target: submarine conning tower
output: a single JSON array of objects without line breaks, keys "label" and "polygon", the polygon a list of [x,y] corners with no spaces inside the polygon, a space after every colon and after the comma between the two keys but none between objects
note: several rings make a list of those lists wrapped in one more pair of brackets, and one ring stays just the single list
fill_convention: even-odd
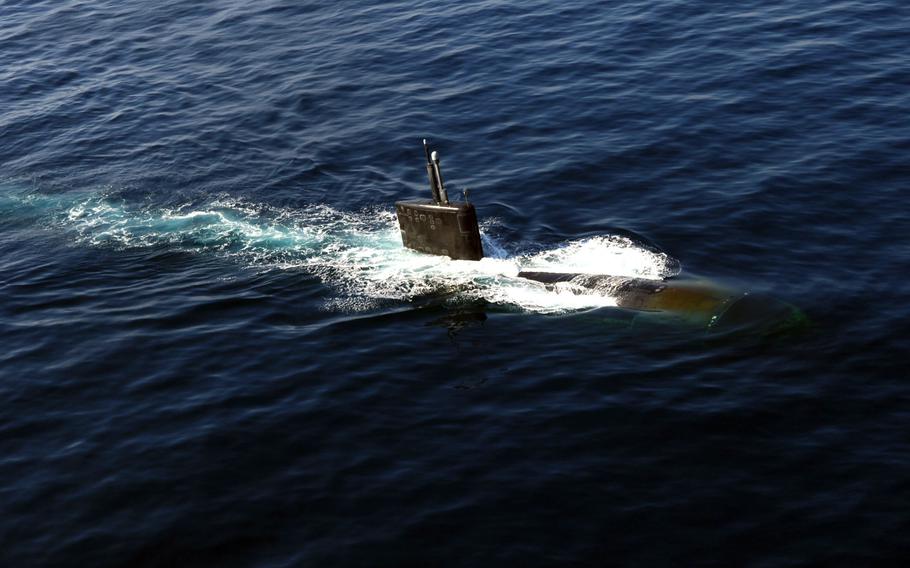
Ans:
[{"label": "submarine conning tower", "polygon": [[420,252],[450,257],[457,260],[479,260],[483,258],[483,253],[476,211],[473,205],[467,201],[467,191],[464,192],[464,201],[456,203],[449,202],[447,190],[441,172],[438,152],[430,151],[425,138],[423,141],[427,172],[432,196],[432,200],[409,200],[396,203],[396,212],[404,246]]}]

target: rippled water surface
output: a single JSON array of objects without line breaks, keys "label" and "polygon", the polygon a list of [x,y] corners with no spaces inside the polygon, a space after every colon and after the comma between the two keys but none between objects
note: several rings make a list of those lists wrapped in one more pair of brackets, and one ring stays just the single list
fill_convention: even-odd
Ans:
[{"label": "rippled water surface", "polygon": [[[910,185],[910,8],[897,0],[828,2],[517,2],[338,2],[61,1],[0,3],[0,555],[4,565],[257,565],[841,565],[898,564],[910,555],[910,390],[904,363],[910,344],[910,300],[907,190]],[[422,255],[402,248],[392,203],[428,195],[420,140],[425,136],[439,151],[452,196],[467,188],[479,212],[486,259],[473,263]],[[768,303],[734,329],[718,329],[716,313],[644,312],[623,308],[614,292],[532,282],[517,276],[521,270],[611,274],[651,281],[687,279]],[[765,325],[772,306],[787,306],[787,317]]]}]

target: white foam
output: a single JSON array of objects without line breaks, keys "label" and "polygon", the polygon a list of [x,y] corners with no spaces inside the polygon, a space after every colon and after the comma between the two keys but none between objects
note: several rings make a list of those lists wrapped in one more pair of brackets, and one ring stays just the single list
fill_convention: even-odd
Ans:
[{"label": "white foam", "polygon": [[524,270],[567,273],[582,273],[605,274],[653,279],[658,279],[668,276],[669,259],[666,254],[654,252],[642,247],[627,237],[610,235],[593,237],[568,243],[563,246],[524,257]]},{"label": "white foam", "polygon": [[[61,221],[75,232],[78,241],[95,246],[144,247],[166,244],[194,252],[224,255],[246,265],[278,270],[301,270],[318,276],[338,295],[326,302],[327,308],[348,311],[370,310],[381,300],[409,301],[421,297],[446,295],[452,301],[479,300],[532,312],[555,313],[616,305],[613,298],[567,284],[548,286],[516,277],[519,271],[580,272],[654,278],[665,277],[674,261],[665,255],[640,246],[624,236],[599,236],[572,241],[538,253],[511,255],[483,229],[483,238],[488,257],[478,262],[459,261],[414,252],[403,248],[394,213],[385,209],[345,213],[324,205],[313,205],[301,209],[279,208],[223,196],[203,205],[186,204],[172,209],[137,209],[96,195],[69,207]],[[484,229],[496,221],[486,220]]]}]

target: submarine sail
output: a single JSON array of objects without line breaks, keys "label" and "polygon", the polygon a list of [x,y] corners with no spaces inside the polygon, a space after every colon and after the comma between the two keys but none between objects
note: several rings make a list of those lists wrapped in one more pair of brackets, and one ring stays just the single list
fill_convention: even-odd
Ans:
[{"label": "submarine sail", "polygon": [[413,200],[396,202],[396,212],[403,243],[405,247],[420,252],[445,256],[458,260],[480,260],[484,257],[476,211],[473,205],[465,201],[458,203],[450,203],[442,175],[438,153],[430,150],[425,139],[423,141],[426,160],[426,167],[432,196],[432,200]]}]

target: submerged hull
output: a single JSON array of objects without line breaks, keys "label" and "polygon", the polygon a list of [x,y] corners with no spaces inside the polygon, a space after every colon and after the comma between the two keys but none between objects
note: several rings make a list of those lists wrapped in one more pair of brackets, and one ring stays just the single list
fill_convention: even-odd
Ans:
[{"label": "submerged hull", "polygon": [[644,312],[660,312],[676,315],[705,325],[708,329],[725,330],[746,327],[779,327],[802,315],[791,305],[767,296],[737,291],[705,280],[685,279],[656,280],[608,275],[524,271],[519,273],[519,277],[543,283],[548,286],[573,286],[587,293],[596,293],[615,298],[617,307]]}]

